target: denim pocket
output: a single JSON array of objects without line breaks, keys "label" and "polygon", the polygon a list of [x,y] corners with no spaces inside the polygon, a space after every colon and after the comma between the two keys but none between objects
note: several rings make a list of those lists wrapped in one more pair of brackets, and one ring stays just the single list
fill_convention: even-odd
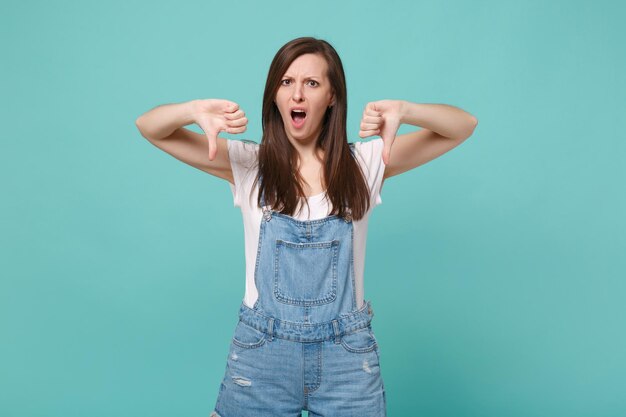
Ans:
[{"label": "denim pocket", "polygon": [[277,300],[284,303],[305,306],[319,305],[329,303],[335,300],[337,296],[337,273],[339,240],[297,243],[277,239],[275,247],[275,258],[274,295]]},{"label": "denim pocket", "polygon": [[239,347],[251,349],[257,348],[261,346],[265,343],[266,339],[265,333],[247,324],[240,320],[237,325],[232,339],[232,342]]},{"label": "denim pocket", "polygon": [[347,351],[355,353],[364,353],[374,351],[377,347],[377,342],[370,329],[366,327],[367,328],[360,329],[355,332],[343,335],[341,338],[341,344]]}]

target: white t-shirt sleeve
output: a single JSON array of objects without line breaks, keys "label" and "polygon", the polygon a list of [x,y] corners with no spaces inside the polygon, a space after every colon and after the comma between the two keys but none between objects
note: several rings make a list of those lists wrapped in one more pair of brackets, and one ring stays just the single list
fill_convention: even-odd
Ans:
[{"label": "white t-shirt sleeve", "polygon": [[241,207],[241,197],[249,194],[251,183],[254,179],[254,171],[253,169],[256,165],[258,148],[258,144],[244,142],[240,140],[235,140],[227,139],[229,157],[234,180],[234,185],[229,182],[230,189],[233,195],[233,202],[235,207]]},{"label": "white t-shirt sleeve", "polygon": [[381,195],[385,165],[382,159],[382,153],[384,146],[383,138],[378,138],[366,142],[362,141],[357,141],[354,145],[363,168],[370,189],[371,199],[371,209],[382,203]]}]

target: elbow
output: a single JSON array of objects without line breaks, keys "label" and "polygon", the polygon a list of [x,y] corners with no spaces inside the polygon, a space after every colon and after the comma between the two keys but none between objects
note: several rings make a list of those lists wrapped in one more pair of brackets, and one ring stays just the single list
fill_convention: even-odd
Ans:
[{"label": "elbow", "polygon": [[474,116],[470,114],[470,119],[468,127],[465,135],[464,135],[462,140],[464,140],[470,137],[473,133],[478,123],[478,119]]},{"label": "elbow", "polygon": [[139,131],[142,137],[147,138],[147,136],[144,130],[143,129],[141,122],[141,116],[135,120],[135,125],[136,127]]},{"label": "elbow", "polygon": [[477,119],[475,117],[471,116],[469,124],[465,127],[463,129],[464,134],[460,132],[458,136],[452,136],[450,137],[461,142],[464,141],[470,137],[473,133],[478,123]]},{"label": "elbow", "polygon": [[141,130],[141,120],[142,116],[140,116],[136,118],[135,123],[136,127],[140,130]]}]

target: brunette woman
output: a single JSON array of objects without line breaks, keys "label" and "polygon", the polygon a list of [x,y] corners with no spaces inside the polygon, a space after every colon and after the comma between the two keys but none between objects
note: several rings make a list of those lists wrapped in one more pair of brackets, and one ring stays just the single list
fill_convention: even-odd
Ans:
[{"label": "brunette woman", "polygon": [[[311,417],[386,416],[385,390],[381,374],[380,351],[372,327],[373,309],[370,301],[364,298],[363,280],[368,219],[372,209],[382,202],[380,192],[384,180],[426,163],[459,145],[472,134],[478,119],[457,107],[440,104],[420,104],[402,100],[383,100],[367,103],[362,116],[359,137],[380,136],[376,140],[349,142],[346,129],[347,103],[346,83],[342,63],[335,49],[326,41],[304,36],[287,43],[277,52],[269,68],[262,106],[262,137],[260,143],[219,138],[219,132],[244,133],[248,120],[236,102],[219,99],[201,99],[160,106],[139,117],[136,123],[143,136],[159,148],[186,163],[229,182],[235,206],[241,208],[245,234],[246,279],[245,294],[238,312],[239,320],[232,337],[224,375],[211,417],[297,417],[306,409]],[[420,126],[422,130],[395,136],[400,124]],[[182,127],[195,123],[205,132],[204,136]]]}]

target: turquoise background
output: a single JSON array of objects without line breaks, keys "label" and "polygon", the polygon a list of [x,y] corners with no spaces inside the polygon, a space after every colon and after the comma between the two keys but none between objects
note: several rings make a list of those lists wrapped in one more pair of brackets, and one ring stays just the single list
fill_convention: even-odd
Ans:
[{"label": "turquoise background", "polygon": [[[0,324],[0,416],[208,416],[214,405],[244,290],[243,224],[227,183],[178,161],[145,141],[135,126],[135,118],[157,105],[201,98],[223,98],[238,102],[250,120],[247,133],[227,138],[261,140],[261,100],[269,63],[280,46],[298,36],[315,36],[330,41],[342,57],[348,81],[350,141],[358,140],[360,116],[367,102],[388,98],[459,106],[480,120],[472,137],[448,153],[420,167],[385,181],[380,204],[370,218],[364,293],[373,302],[389,416],[574,417],[626,416],[625,195],[625,7],[618,2],[384,1],[255,2],[40,1],[5,3],[0,14],[2,153]],[[418,129],[404,124],[399,133]]]}]

